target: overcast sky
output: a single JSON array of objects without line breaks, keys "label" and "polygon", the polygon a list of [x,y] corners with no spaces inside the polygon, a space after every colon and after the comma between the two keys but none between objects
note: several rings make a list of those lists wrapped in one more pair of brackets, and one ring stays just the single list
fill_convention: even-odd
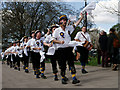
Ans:
[{"label": "overcast sky", "polygon": [[[117,10],[118,10],[118,1],[120,0],[98,0],[100,1],[96,0],[87,0],[88,2],[88,3],[92,1],[99,1],[97,2],[96,2],[96,6],[95,10],[92,11],[92,13],[94,16],[94,21],[97,26],[99,29],[103,29],[104,30],[108,33],[110,28],[114,25],[118,23],[118,16],[114,14],[108,13],[104,7],[110,8],[111,7]],[[83,1],[85,0],[64,0],[72,3],[68,3],[70,4],[75,7],[75,8],[79,10],[81,3],[85,4],[84,3]],[[74,3],[71,2],[76,2],[76,4]]]}]

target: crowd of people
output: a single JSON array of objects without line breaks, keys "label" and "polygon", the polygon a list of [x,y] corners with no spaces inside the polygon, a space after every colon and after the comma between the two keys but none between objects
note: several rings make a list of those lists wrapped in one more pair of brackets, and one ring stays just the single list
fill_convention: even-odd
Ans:
[{"label": "crowd of people", "polygon": [[[77,33],[73,41],[71,40],[71,36],[70,36],[75,29],[75,27],[79,25],[83,18],[83,16],[81,13],[81,18],[75,23],[72,25],[68,25],[67,23],[68,19],[66,15],[62,15],[59,19],[59,25],[54,24],[54,25],[51,26],[47,33],[48,34],[42,35],[42,34],[40,30],[33,30],[31,33],[31,38],[28,38],[28,36],[25,36],[20,40],[12,42],[12,45],[5,50],[5,51],[1,53],[2,57],[2,59],[6,58],[7,60],[7,65],[9,65],[11,69],[12,68],[13,68],[19,71],[21,70],[20,65],[23,65],[23,69],[25,70],[25,73],[29,73],[29,58],[31,60],[34,72],[34,74],[36,78],[40,78],[47,79],[46,75],[44,74],[45,68],[45,60],[49,58],[50,58],[51,63],[52,65],[52,69],[54,76],[54,80],[57,81],[59,80],[58,75],[58,70],[57,65],[59,66],[61,77],[62,84],[67,84],[68,79],[66,75],[66,69],[68,64],[69,70],[71,72],[72,80],[73,78],[72,84],[75,84],[80,83],[80,79],[79,81],[76,77],[76,69],[74,63],[75,59],[78,59],[79,59],[82,66],[81,72],[84,74],[88,73],[85,68],[87,61],[88,63],[88,58],[89,50],[91,50],[92,46],[90,36],[86,30],[86,27],[84,26],[83,25],[82,30]],[[106,57],[110,60],[112,58],[114,58],[113,63],[114,69],[117,69],[117,60],[115,59],[118,48],[113,48],[114,50],[112,51],[111,45],[113,42],[113,37],[117,38],[112,34],[114,34],[114,30],[112,28],[110,31],[110,35],[108,38],[105,33],[106,32],[101,32],[101,33],[99,41],[102,53],[102,65],[103,67],[105,63],[107,66]],[[76,58],[75,57],[73,51],[75,51],[77,55]],[[47,46],[47,49],[44,48],[44,46]],[[110,53],[107,53],[107,49],[108,51]],[[105,44],[108,43],[110,44]]]},{"label": "crowd of people", "polygon": [[[115,29],[111,28],[109,31],[109,35],[108,37],[105,31],[101,31],[100,34],[99,40],[100,50],[99,55],[102,56],[102,67],[107,67],[111,66],[112,63],[113,65],[112,71],[113,70],[117,71],[116,70],[118,69],[119,59],[119,48],[120,46],[118,36],[115,31]],[[100,61],[99,62],[100,64]]]}]

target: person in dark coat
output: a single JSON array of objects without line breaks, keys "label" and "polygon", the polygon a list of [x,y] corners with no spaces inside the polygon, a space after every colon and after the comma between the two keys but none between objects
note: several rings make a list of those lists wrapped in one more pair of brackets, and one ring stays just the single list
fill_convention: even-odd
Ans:
[{"label": "person in dark coat", "polygon": [[102,67],[106,67],[105,66],[107,67],[108,66],[107,53],[107,44],[108,38],[105,31],[102,31],[100,34],[99,42],[101,51],[102,59]]},{"label": "person in dark coat", "polygon": [[110,32],[108,39],[107,51],[109,56],[108,60],[109,59],[112,60],[113,66],[112,70],[116,71],[118,67],[118,60],[119,48],[113,46],[114,39],[118,39],[118,38],[115,34],[115,29],[110,29],[109,34]]}]

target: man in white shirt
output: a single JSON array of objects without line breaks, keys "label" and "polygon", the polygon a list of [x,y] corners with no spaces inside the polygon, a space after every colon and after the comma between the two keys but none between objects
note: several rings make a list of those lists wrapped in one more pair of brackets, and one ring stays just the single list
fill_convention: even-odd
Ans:
[{"label": "man in white shirt", "polygon": [[24,63],[24,67],[22,68],[24,68],[26,73],[29,73],[28,67],[29,65],[29,61],[28,50],[26,46],[28,41],[28,36],[24,36],[23,40],[23,44],[22,42],[21,46],[23,49],[23,58],[22,58]]},{"label": "man in white shirt", "polygon": [[[34,53],[31,49],[31,46],[32,44],[35,40],[35,31],[34,29],[31,33],[31,39],[28,40],[26,47],[29,48],[29,54],[30,58],[29,56],[30,60],[31,58],[32,64],[35,64],[33,63],[34,61]],[[36,71],[34,65],[33,66],[34,74],[35,75],[36,75]]]},{"label": "man in white shirt", "polygon": [[58,58],[59,58],[58,62],[59,60],[59,65],[61,66],[60,70],[61,68],[62,83],[63,84],[67,84],[68,77],[67,79],[65,75],[66,69],[66,62],[68,62],[70,72],[71,72],[73,80],[72,83],[73,84],[79,83],[81,81],[77,80],[77,79],[75,75],[76,71],[74,65],[74,55],[72,51],[73,49],[73,47],[71,47],[70,48],[69,43],[71,40],[70,33],[71,35],[74,30],[74,27],[75,26],[76,26],[80,23],[83,17],[82,13],[81,15],[81,17],[74,25],[70,25],[66,26],[67,24],[67,20],[68,20],[66,15],[62,15],[59,20],[59,23],[60,27],[55,30],[53,34],[53,38],[54,38],[53,42],[56,43],[59,53]]},{"label": "man in white shirt", "polygon": [[20,46],[20,41],[19,40],[15,43],[17,43],[16,47],[16,51],[17,55],[16,54],[17,67],[18,71],[20,71],[20,61],[22,58],[23,57],[22,52],[22,48]]},{"label": "man in white shirt", "polygon": [[14,42],[12,42],[12,46],[8,48],[5,52],[5,53],[9,55],[8,58],[10,62],[10,68],[12,68],[12,66],[15,70],[16,68],[15,69],[16,58],[16,54],[15,49],[16,43]]},{"label": "man in white shirt", "polygon": [[[82,46],[77,46],[77,52],[80,53],[80,60],[82,67],[82,73],[84,74],[89,73],[85,70],[85,66],[88,61],[88,56],[89,50]],[[84,44],[86,40],[89,42],[91,42],[90,36],[87,32],[86,29],[87,28],[83,26],[82,29],[82,31],[79,31],[76,35],[74,39],[76,40],[74,41],[82,42]]]},{"label": "man in white shirt", "polygon": [[10,53],[8,53],[10,47],[6,49],[5,52],[6,57],[7,61],[7,65],[10,65],[11,57]]},{"label": "man in white shirt", "polygon": [[[59,80],[57,74],[58,73],[57,66],[57,52],[55,43],[52,42],[53,38],[52,39],[52,34],[56,28],[57,28],[59,27],[55,24],[53,24],[50,29],[50,32],[53,32],[51,34],[47,35],[44,41],[44,45],[47,46],[48,46],[48,52],[46,53],[46,57],[49,58],[50,58],[52,66],[52,68],[54,76],[54,80],[57,81]],[[51,51],[51,52],[50,53],[50,51]]]},{"label": "man in white shirt", "polygon": [[[42,54],[44,50],[43,43],[43,38],[41,36],[41,31],[37,30],[35,33],[35,39],[33,43],[32,41],[31,48],[33,52],[34,53],[32,53],[34,58],[33,63],[34,66],[33,67],[35,68],[36,72],[36,78],[41,78],[39,76],[40,72],[39,74],[40,70],[39,71],[40,68],[40,64],[41,64],[41,77],[44,79],[46,79],[46,76],[44,74],[45,67],[45,63],[44,60],[40,59],[43,57]],[[41,53],[40,53],[40,52],[41,52]],[[41,63],[40,63],[40,62],[41,62]]]}]

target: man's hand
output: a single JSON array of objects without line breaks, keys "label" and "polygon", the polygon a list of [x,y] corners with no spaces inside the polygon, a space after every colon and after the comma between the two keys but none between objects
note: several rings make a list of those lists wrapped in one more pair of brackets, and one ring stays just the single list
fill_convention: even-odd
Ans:
[{"label": "man's hand", "polygon": [[52,45],[53,44],[48,44],[48,47],[51,47]]},{"label": "man's hand", "polygon": [[83,20],[84,15],[82,13],[81,12],[80,15]]},{"label": "man's hand", "polygon": [[80,14],[81,16],[79,20],[75,23],[77,27],[79,24],[82,20],[84,16],[81,12]]},{"label": "man's hand", "polygon": [[41,48],[38,48],[38,50],[41,50]]},{"label": "man's hand", "polygon": [[60,44],[64,44],[64,41],[60,41]]}]

